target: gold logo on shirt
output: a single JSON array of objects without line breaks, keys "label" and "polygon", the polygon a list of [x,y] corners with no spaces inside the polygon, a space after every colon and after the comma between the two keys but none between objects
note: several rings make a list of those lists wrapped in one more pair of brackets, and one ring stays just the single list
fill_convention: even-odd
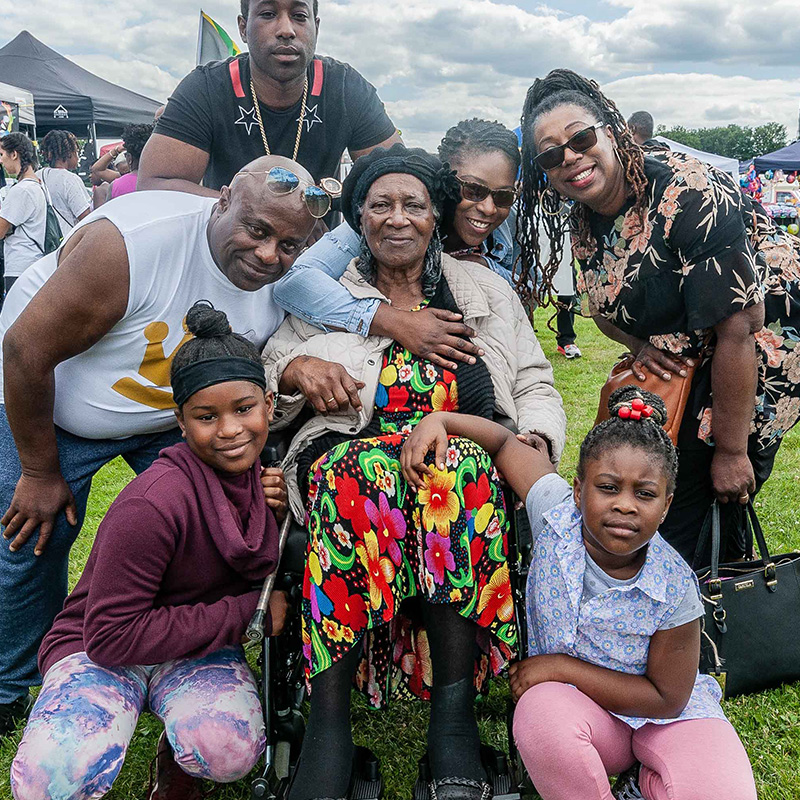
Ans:
[{"label": "gold logo on shirt", "polygon": [[170,387],[170,369],[172,361],[178,349],[193,336],[186,331],[185,318],[183,324],[185,334],[175,349],[167,357],[163,345],[169,334],[169,325],[161,320],[146,325],[143,334],[148,343],[145,348],[145,353],[137,373],[154,386],[145,386],[133,378],[125,377],[114,383],[112,389],[131,401],[159,410],[163,410],[175,408],[171,390],[154,387]]}]

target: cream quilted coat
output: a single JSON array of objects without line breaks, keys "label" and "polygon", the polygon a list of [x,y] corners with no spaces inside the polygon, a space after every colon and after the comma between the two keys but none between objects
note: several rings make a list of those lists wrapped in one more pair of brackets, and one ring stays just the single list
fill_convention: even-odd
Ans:
[{"label": "cream quilted coat", "polygon": [[[553,386],[553,371],[538,342],[520,301],[508,283],[487,268],[443,255],[443,273],[466,323],[476,331],[474,342],[485,350],[484,360],[494,383],[496,411],[514,420],[520,432],[535,432],[550,441],[554,463],[560,459],[566,435],[566,419],[560,395]],[[310,442],[329,431],[355,435],[368,424],[372,416],[384,351],[391,343],[390,338],[377,336],[364,337],[346,332],[325,333],[291,315],[269,340],[263,352],[268,384],[277,399],[273,429],[287,427],[306,403],[302,395],[278,395],[278,384],[285,368],[297,356],[308,355],[342,364],[351,376],[366,385],[360,392],[362,410],[315,417],[307,422],[293,439],[284,463],[292,511],[298,520],[303,521],[305,509],[297,487],[296,458]],[[339,281],[357,298],[384,298],[376,288],[363,279],[352,261]]]}]

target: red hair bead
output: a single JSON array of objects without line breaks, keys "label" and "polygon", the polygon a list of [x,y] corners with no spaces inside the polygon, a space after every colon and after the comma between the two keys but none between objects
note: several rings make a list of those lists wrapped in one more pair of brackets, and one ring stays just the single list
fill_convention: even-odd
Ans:
[{"label": "red hair bead", "polygon": [[627,419],[631,417],[632,411],[630,407],[626,406],[621,406],[618,411],[618,417],[622,419]]},{"label": "red hair bead", "polygon": [[640,398],[636,398],[631,401],[631,406],[633,410],[641,412],[645,407],[644,401]]},{"label": "red hair bead", "polygon": [[646,419],[647,418],[651,417],[654,412],[654,409],[649,405],[645,405],[645,406],[642,410],[642,417],[643,415]]},{"label": "red hair bead", "polygon": [[636,421],[639,421],[642,415],[641,411],[637,409],[633,409],[630,413],[630,418]]}]

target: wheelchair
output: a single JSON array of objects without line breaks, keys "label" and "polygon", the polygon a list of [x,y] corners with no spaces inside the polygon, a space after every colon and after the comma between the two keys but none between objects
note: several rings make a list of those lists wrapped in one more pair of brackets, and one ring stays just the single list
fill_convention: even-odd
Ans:
[{"label": "wheelchair", "polygon": [[[300,755],[305,728],[302,705],[307,697],[301,639],[300,610],[308,533],[293,520],[290,512],[282,529],[284,544],[274,588],[288,592],[290,606],[294,611],[281,636],[273,638],[263,638],[263,616],[256,615],[247,633],[254,640],[259,641],[257,630],[261,625],[260,650],[257,661],[266,732],[266,748],[263,771],[251,784],[251,800],[285,800]],[[526,512],[508,488],[504,489],[509,520],[508,547],[508,562],[518,633],[518,647],[521,654],[527,652],[527,624],[525,604],[525,584],[532,551],[532,535]],[[513,705],[509,704],[507,719],[509,753],[482,744],[482,759],[493,793],[492,800],[521,800],[537,796],[514,745],[512,725]],[[378,759],[368,748],[356,747],[349,800],[379,800],[384,792]],[[280,465],[291,437],[285,430],[271,435],[262,456],[262,464]],[[413,793],[414,800],[430,800],[428,785],[431,777],[426,755],[418,764],[418,776]],[[513,421],[506,418],[494,419],[514,431]]]}]

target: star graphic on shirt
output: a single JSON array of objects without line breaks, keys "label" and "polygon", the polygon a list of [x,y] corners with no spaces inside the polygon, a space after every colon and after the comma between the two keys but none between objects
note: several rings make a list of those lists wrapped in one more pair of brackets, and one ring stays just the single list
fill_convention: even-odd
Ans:
[{"label": "star graphic on shirt", "polygon": [[[317,112],[318,108],[318,104],[311,108],[306,105],[304,121],[306,133],[310,131],[314,124],[318,123],[322,124],[323,120],[319,117]],[[300,123],[300,117],[296,122]]]},{"label": "star graphic on shirt", "polygon": [[253,107],[248,110],[240,106],[238,106],[241,116],[234,124],[238,125],[242,125],[246,127],[248,137],[251,133],[251,129],[259,124],[255,115],[255,107]]}]

